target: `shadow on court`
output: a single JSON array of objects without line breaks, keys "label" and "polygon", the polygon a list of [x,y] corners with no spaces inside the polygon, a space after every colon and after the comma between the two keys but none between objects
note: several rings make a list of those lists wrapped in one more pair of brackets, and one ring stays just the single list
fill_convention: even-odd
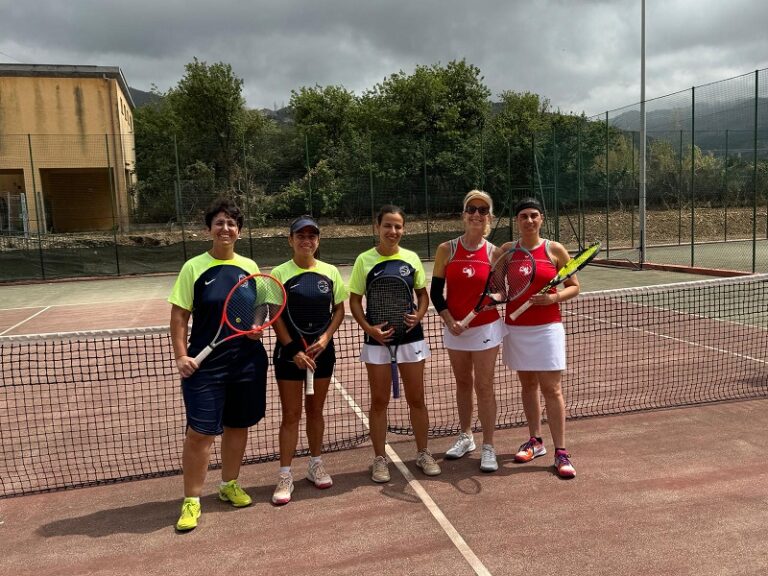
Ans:
[{"label": "shadow on court", "polygon": [[490,574],[690,575],[764,574],[768,568],[764,518],[767,511],[768,462],[763,455],[764,430],[768,429],[768,400],[754,400],[580,420],[568,423],[569,445],[579,475],[571,481],[560,480],[553,472],[551,454],[524,465],[514,464],[512,454],[527,432],[519,428],[495,432],[501,469],[489,475],[479,471],[479,450],[457,461],[441,460],[452,438],[433,439],[430,445],[443,466],[443,475],[426,479],[414,465],[415,448],[411,439],[391,436],[392,445],[432,503],[428,505],[392,464],[392,482],[378,486],[370,481],[368,467],[373,452],[368,446],[324,456],[335,483],[331,490],[318,490],[304,479],[306,457],[294,461],[295,490],[292,503],[278,508],[269,502],[279,466],[274,462],[243,467],[240,480],[255,501],[251,507],[236,510],[215,496],[219,472],[210,470],[202,501],[203,515],[198,529],[181,535],[174,532],[183,482],[176,476],[0,500],[0,534],[4,555],[0,573],[9,575],[246,573],[251,574],[361,574],[366,573],[470,575],[476,572],[460,551],[461,544],[440,524],[434,512],[447,520]]}]

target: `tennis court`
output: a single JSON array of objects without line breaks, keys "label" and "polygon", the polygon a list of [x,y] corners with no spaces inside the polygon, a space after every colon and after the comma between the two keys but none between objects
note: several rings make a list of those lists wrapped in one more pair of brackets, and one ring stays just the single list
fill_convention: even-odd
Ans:
[{"label": "tennis court", "polygon": [[[512,378],[498,366],[500,472],[486,476],[478,470],[478,456],[442,463],[443,475],[427,479],[415,471],[412,437],[390,433],[390,445],[407,466],[385,486],[371,484],[367,473],[372,451],[366,443],[367,388],[363,368],[356,360],[359,337],[350,319],[338,338],[340,360],[326,412],[328,449],[349,448],[324,457],[334,477],[334,488],[321,492],[299,481],[291,505],[275,509],[269,502],[276,475],[275,450],[279,410],[272,380],[267,419],[253,429],[241,481],[255,499],[252,508],[235,510],[214,498],[217,471],[209,473],[201,526],[188,536],[173,533],[182,482],[178,472],[184,415],[165,329],[133,331],[134,327],[167,324],[168,305],[163,302],[173,277],[133,278],[135,292],[122,286],[127,280],[0,287],[6,309],[0,312],[3,354],[3,382],[0,415],[4,459],[0,471],[0,533],[12,552],[6,556],[8,574],[187,574],[192,566],[213,573],[236,570],[269,574],[387,572],[398,574],[509,574],[517,572],[607,574],[756,574],[768,567],[762,524],[768,467],[761,455],[761,432],[768,423],[767,279],[725,279],[681,286],[584,294],[566,308],[570,369],[563,383],[570,417],[568,442],[580,476],[564,483],[553,474],[549,455],[525,466],[512,463],[512,455],[526,434],[519,394]],[[457,429],[450,370],[440,348],[437,320],[431,315],[425,323],[434,354],[427,367],[428,401],[432,407],[432,450],[439,458],[453,441],[444,435]],[[584,289],[668,281],[661,273],[592,268],[581,275]],[[404,403],[392,403],[390,418],[394,432],[408,430]],[[17,336],[78,330],[67,337]],[[98,302],[107,302],[110,319],[99,312]],[[295,474],[303,473],[304,458],[294,463]],[[75,490],[44,492],[77,485],[91,487]],[[112,484],[124,478],[146,478],[138,482]],[[744,561],[733,565],[734,549]]]}]

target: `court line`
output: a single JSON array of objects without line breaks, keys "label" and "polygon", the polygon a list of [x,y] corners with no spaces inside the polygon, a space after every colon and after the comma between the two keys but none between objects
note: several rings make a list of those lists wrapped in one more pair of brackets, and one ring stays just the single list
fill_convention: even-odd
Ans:
[{"label": "court line", "polygon": [[[453,544],[462,555],[476,574],[480,576],[492,576],[488,570],[466,542],[418,480],[412,474],[393,447],[389,443],[385,443],[386,454],[404,477],[409,485],[413,490],[444,531]],[[353,411],[362,422],[366,430],[370,430],[368,417],[335,376],[331,376],[335,389],[341,394]]]},{"label": "court line", "polygon": [[[623,325],[623,324],[602,319],[589,315],[579,314],[578,316],[588,319],[600,324],[604,324],[612,327],[637,332],[659,338],[663,340],[668,340],[686,345],[691,347],[698,348],[754,362],[761,364],[768,365],[768,361],[758,358],[733,351],[673,336],[638,327]],[[712,320],[725,321],[721,319],[716,319],[706,318]],[[742,326],[752,327],[751,325],[741,324]]]},{"label": "court line", "polygon": [[4,332],[0,332],[0,336],[4,335],[8,332],[20,326],[44,312],[51,308],[51,306],[47,306],[31,316],[30,316],[18,323],[8,328]]}]

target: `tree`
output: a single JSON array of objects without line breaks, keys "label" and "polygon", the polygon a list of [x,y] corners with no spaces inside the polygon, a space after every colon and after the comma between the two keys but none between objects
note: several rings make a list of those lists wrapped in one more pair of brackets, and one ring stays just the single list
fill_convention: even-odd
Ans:
[{"label": "tree", "polygon": [[153,93],[158,97],[147,104],[135,110],[134,119],[137,181],[134,191],[134,207],[135,215],[139,221],[150,222],[164,222],[173,220],[176,215],[175,189],[176,171],[173,136],[176,130],[174,114],[167,99],[153,88]]},{"label": "tree", "polygon": [[341,86],[316,86],[312,88],[301,87],[298,91],[293,90],[291,94],[290,106],[292,111],[295,124],[304,135],[314,144],[316,157],[327,157],[332,155],[334,150],[344,139],[349,137],[353,129],[354,109],[356,105],[355,95]]},{"label": "tree", "polygon": [[179,139],[186,159],[189,163],[200,160],[210,165],[215,172],[217,181],[232,185],[234,165],[238,164],[246,120],[245,103],[242,93],[243,80],[235,76],[230,65],[221,62],[210,65],[196,58],[185,66],[186,74],[168,95],[181,132]]}]

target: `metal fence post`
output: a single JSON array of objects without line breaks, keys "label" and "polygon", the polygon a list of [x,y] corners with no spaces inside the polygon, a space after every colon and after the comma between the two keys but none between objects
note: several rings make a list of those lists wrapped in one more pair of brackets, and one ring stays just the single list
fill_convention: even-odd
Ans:
[{"label": "metal fence post", "polygon": [[187,259],[186,240],[184,225],[183,208],[179,161],[177,141],[175,133],[173,137],[176,174],[176,208],[182,235],[182,241],[183,259],[185,263]]},{"label": "metal fence post", "polygon": [[116,200],[115,196],[117,192],[116,187],[115,179],[113,175],[110,157],[109,139],[109,135],[105,132],[105,148],[107,163],[107,171],[109,186],[110,201],[112,212],[112,226],[115,255],[116,275],[119,276],[120,272],[119,253],[117,235],[116,210],[115,204]]},{"label": "metal fence post", "polygon": [[691,238],[690,266],[693,267],[695,259],[695,250],[694,246],[695,240],[695,87],[691,87],[691,179],[690,186]]},{"label": "metal fence post", "polygon": [[31,141],[31,134],[28,134],[28,146],[30,158],[30,164],[33,188],[33,194],[35,199],[36,209],[36,214],[38,238],[38,247],[42,279],[46,280],[45,268],[42,244],[42,235],[41,228],[45,226],[45,212],[42,191],[37,190],[33,151]]}]

